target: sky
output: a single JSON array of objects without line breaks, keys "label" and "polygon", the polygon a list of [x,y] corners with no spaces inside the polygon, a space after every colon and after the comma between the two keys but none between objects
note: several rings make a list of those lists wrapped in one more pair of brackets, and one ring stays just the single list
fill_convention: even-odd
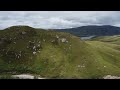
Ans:
[{"label": "sky", "polygon": [[3,29],[11,26],[18,25],[27,25],[35,28],[52,29],[70,28],[71,28],[83,26],[90,25],[111,25],[120,27],[120,11],[0,11],[0,29]]}]

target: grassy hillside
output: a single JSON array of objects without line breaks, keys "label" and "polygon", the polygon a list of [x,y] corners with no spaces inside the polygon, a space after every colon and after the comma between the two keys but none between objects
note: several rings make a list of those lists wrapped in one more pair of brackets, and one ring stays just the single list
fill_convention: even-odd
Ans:
[{"label": "grassy hillside", "polygon": [[[103,42],[95,41],[83,41],[79,39],[79,37],[74,36],[68,33],[52,31],[48,31],[41,29],[35,29],[31,27],[27,26],[14,26],[0,31],[0,69],[1,77],[3,77],[3,75],[8,75],[9,78],[11,74],[13,74],[30,73],[34,75],[40,75],[45,78],[89,78],[87,79],[94,78],[101,78],[106,75],[110,74],[111,75],[115,75],[120,76],[120,52],[117,48],[120,46],[118,45],[112,44],[108,44]],[[6,76],[3,78],[7,78]]]},{"label": "grassy hillside", "polygon": [[100,41],[109,43],[113,44],[117,44],[120,45],[120,35],[116,35],[112,36],[104,36],[93,38],[92,40]]}]

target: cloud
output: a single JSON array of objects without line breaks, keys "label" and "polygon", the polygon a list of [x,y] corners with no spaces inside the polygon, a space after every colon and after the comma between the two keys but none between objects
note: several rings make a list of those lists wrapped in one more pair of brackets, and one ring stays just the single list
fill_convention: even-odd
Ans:
[{"label": "cloud", "polygon": [[109,25],[120,26],[120,11],[0,11],[0,29],[2,29],[10,26],[17,25],[28,25],[37,28],[43,28],[47,29],[58,28],[67,28],[83,26],[88,25]]}]

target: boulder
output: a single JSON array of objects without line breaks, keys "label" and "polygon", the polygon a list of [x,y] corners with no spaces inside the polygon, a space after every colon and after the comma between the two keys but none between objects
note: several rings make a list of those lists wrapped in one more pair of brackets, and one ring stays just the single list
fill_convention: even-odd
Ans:
[{"label": "boulder", "polygon": [[37,52],[33,52],[33,55],[37,54],[35,53]]},{"label": "boulder", "polygon": [[36,48],[36,46],[34,46],[33,49],[34,51]]},{"label": "boulder", "polygon": [[23,35],[27,33],[23,31],[22,33]]},{"label": "boulder", "polygon": [[62,37],[61,42],[65,43],[65,42],[69,43],[68,42],[66,38],[63,38]]},{"label": "boulder", "polygon": [[57,40],[59,37],[57,34],[56,36]]}]

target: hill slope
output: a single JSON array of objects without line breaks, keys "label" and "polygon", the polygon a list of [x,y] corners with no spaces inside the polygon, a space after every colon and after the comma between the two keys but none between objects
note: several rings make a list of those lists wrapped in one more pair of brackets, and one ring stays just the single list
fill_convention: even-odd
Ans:
[{"label": "hill slope", "polygon": [[13,74],[30,73],[36,75],[40,75],[45,78],[104,78],[102,77],[109,74],[111,75],[115,75],[120,76],[120,51],[116,49],[117,47],[118,49],[119,45],[110,44],[102,42],[96,41],[83,41],[79,39],[79,37],[74,36],[68,33],[52,31],[48,31],[41,29],[35,29],[31,27],[27,26],[14,26],[1,31],[0,32],[0,71],[1,75],[5,75],[9,74],[9,75]]},{"label": "hill slope", "polygon": [[120,35],[115,35],[111,36],[104,36],[96,37],[90,40],[100,41],[110,43],[112,44],[116,44],[120,45]]}]

